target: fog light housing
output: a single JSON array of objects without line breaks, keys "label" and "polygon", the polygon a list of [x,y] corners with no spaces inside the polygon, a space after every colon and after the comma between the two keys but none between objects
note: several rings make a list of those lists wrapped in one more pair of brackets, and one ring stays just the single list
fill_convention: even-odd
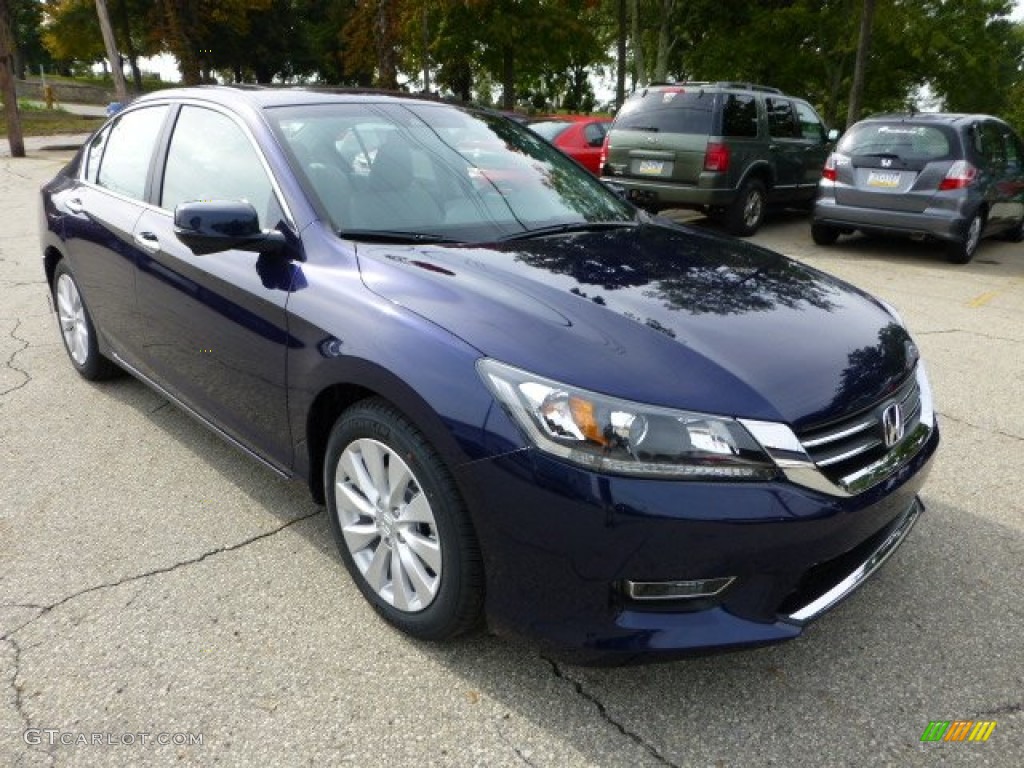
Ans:
[{"label": "fog light housing", "polygon": [[640,601],[659,601],[695,599],[713,597],[721,593],[734,581],[736,577],[722,577],[710,579],[677,581],[632,581],[628,580],[624,582],[626,594],[632,599]]}]

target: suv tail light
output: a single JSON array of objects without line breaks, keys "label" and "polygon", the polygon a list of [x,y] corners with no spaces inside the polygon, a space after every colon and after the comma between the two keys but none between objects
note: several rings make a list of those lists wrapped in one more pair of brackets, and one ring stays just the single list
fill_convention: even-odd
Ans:
[{"label": "suv tail light", "polygon": [[600,175],[605,175],[607,172],[605,168],[606,160],[608,156],[609,142],[609,133],[606,132],[603,140],[599,157],[599,164],[598,166]]},{"label": "suv tail light", "polygon": [[830,154],[825,162],[822,173],[823,179],[833,182],[837,180],[837,166],[834,154]]},{"label": "suv tail light", "polygon": [[970,185],[976,177],[978,172],[976,167],[964,160],[957,160],[951,167],[939,185],[939,190],[943,191],[961,189]]},{"label": "suv tail light", "polygon": [[705,155],[704,170],[708,171],[723,172],[728,170],[730,155],[729,149],[727,145],[716,142],[708,142]]}]

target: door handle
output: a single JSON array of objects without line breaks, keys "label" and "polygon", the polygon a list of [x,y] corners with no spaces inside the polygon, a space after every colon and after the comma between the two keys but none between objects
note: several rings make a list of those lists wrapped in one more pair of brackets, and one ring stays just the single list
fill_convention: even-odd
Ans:
[{"label": "door handle", "polygon": [[159,250],[160,244],[158,237],[155,233],[148,231],[144,231],[135,233],[134,238],[136,244],[149,251],[152,252]]},{"label": "door handle", "polygon": [[84,209],[84,205],[80,198],[71,198],[66,201],[65,205],[69,211],[76,214],[81,213]]}]

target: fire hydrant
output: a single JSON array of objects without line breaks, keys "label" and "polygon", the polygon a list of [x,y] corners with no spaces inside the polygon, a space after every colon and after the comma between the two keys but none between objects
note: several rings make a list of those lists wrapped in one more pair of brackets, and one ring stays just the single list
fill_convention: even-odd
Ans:
[{"label": "fire hydrant", "polygon": [[48,84],[43,86],[43,94],[45,105],[47,109],[53,109],[56,102],[55,92],[53,86]]}]

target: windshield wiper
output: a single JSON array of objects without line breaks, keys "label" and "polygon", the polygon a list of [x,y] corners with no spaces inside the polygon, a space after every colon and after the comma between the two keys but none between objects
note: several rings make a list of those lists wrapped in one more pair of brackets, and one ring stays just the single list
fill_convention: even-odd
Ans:
[{"label": "windshield wiper", "polygon": [[458,243],[463,241],[444,235],[409,231],[366,229],[346,229],[337,231],[339,236],[346,239],[371,242],[420,243]]},{"label": "windshield wiper", "polygon": [[609,221],[579,222],[548,226],[508,235],[498,238],[500,241],[521,240],[567,233],[584,232],[590,232],[626,228],[633,228],[639,226],[639,222],[632,220],[626,221]]}]

